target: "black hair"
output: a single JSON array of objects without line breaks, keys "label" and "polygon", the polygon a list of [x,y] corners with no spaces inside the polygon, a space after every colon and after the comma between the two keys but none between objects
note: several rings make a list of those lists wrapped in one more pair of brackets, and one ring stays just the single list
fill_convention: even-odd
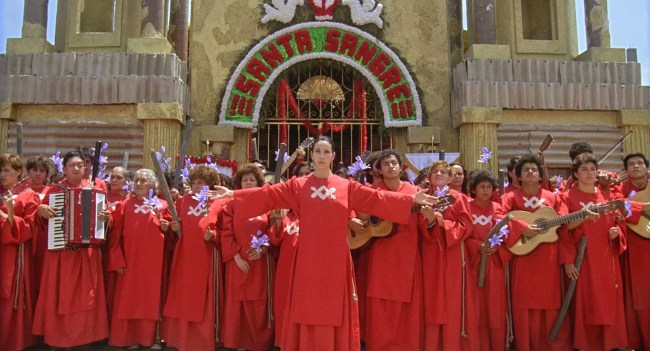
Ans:
[{"label": "black hair", "polygon": [[497,181],[493,174],[486,170],[476,170],[472,172],[471,182],[470,180],[469,187],[471,196],[474,198],[475,196],[476,187],[482,182],[487,181],[493,186],[493,190],[498,188]]},{"label": "black hair", "polygon": [[291,174],[293,176],[298,176],[298,174],[303,167],[308,167],[311,173],[312,171],[313,173],[313,168],[311,164],[309,162],[303,161],[294,166],[294,167]]},{"label": "black hair", "polygon": [[376,158],[374,162],[374,166],[377,170],[381,170],[381,163],[383,160],[392,156],[395,156],[399,164],[400,168],[403,164],[403,162],[401,156],[394,150],[390,149],[387,149],[380,151]]},{"label": "black hair", "polygon": [[624,169],[627,169],[627,163],[629,160],[630,159],[634,157],[638,157],[642,158],[644,163],[646,167],[649,167],[649,161],[647,157],[642,153],[631,153],[627,155],[626,155],[624,159],[623,160]]},{"label": "black hair", "polygon": [[[468,194],[469,179],[466,168],[462,165],[461,164],[456,162],[453,162],[449,164],[452,169],[454,166],[460,166],[463,171],[463,182],[461,185],[461,192],[465,194]],[[452,171],[453,174],[453,169]]]},{"label": "black hair", "polygon": [[540,182],[541,180],[541,176],[543,173],[543,167],[538,157],[532,154],[529,154],[522,156],[517,163],[515,167],[515,173],[517,177],[517,178],[521,178],[522,169],[524,164],[527,163],[534,163],[537,165],[538,171],[540,175]]},{"label": "black hair", "polygon": [[66,167],[67,164],[70,159],[74,157],[77,157],[84,161],[84,155],[81,151],[77,149],[77,150],[70,151],[65,154],[63,158],[62,165],[64,167]]},{"label": "black hair", "polygon": [[569,152],[569,156],[571,160],[574,160],[579,154],[586,153],[593,153],[592,147],[586,142],[576,142],[571,145]]},{"label": "black hair", "polygon": [[314,145],[319,142],[322,141],[329,143],[333,152],[335,149],[335,145],[331,139],[330,137],[326,136],[322,135],[324,136],[320,136],[315,140]]},{"label": "black hair", "polygon": [[598,162],[594,155],[591,153],[581,153],[574,158],[571,169],[572,173],[576,173],[581,165],[587,163],[592,163],[596,165],[596,169],[598,169]]},{"label": "black hair", "polygon": [[508,182],[512,184],[514,182],[513,181],[509,173],[514,170],[515,167],[521,156],[516,156],[511,158],[510,158],[508,163],[507,166],[507,176]]}]

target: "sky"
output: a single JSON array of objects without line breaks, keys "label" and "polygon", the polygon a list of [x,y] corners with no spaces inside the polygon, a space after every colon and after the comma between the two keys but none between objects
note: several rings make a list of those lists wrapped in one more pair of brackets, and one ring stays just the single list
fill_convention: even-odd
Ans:
[{"label": "sky", "polygon": [[[611,47],[618,48],[637,48],[638,60],[641,64],[642,79],[643,85],[650,85],[650,0],[608,0],[609,21],[611,38]],[[19,38],[21,33],[24,0],[0,0],[0,53],[6,53],[6,38]],[[586,48],[584,13],[584,0],[575,0],[577,25],[578,29],[579,52],[583,52]],[[54,29],[57,0],[49,0],[49,4],[47,38],[50,43],[54,43]]]}]

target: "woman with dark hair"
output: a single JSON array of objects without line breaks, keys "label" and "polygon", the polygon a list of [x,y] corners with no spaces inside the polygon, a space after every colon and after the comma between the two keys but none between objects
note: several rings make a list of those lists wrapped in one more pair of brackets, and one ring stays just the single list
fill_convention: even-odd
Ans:
[{"label": "woman with dark hair", "polygon": [[468,191],[468,187],[469,179],[467,175],[467,171],[465,169],[461,164],[457,163],[450,163],[451,171],[451,181],[448,187],[454,190],[465,195],[469,195]]},{"label": "woman with dark hair", "polygon": [[[78,245],[59,250],[49,250],[45,252],[40,291],[35,310],[33,333],[37,335],[44,335],[45,343],[53,347],[71,347],[84,345],[109,337],[101,253],[98,245]],[[90,186],[84,175],[84,159],[82,153],[71,151],[63,157],[63,172],[65,177],[60,184],[71,189],[78,189]],[[41,224],[47,234],[48,219],[56,216],[55,209],[49,206],[49,195],[60,190],[51,187],[38,209]],[[107,221],[110,215],[108,209],[99,213],[99,220]]]},{"label": "woman with dark hair", "polygon": [[39,194],[39,198],[42,200],[48,189],[49,176],[54,166],[53,162],[49,159],[43,156],[36,156],[28,158],[25,164],[25,168],[27,172],[32,190]]},{"label": "woman with dark hair", "polygon": [[473,275],[471,280],[473,284],[477,284],[481,258],[485,254],[487,261],[485,272],[485,283],[482,289],[477,289],[479,309],[479,339],[483,341],[480,350],[505,350],[507,337],[507,303],[505,266],[512,256],[504,246],[486,244],[486,240],[491,229],[500,220],[504,217],[500,204],[491,200],[494,190],[497,186],[497,181],[491,173],[485,170],[479,170],[473,173],[469,187],[472,198],[469,204],[474,227],[471,237],[467,242],[468,249],[472,258],[471,263]]},{"label": "woman with dark hair", "polygon": [[[216,341],[219,335],[215,335],[215,320],[220,317],[215,315],[215,303],[219,303],[221,296],[221,266],[218,260],[219,239],[217,235],[222,201],[214,201],[210,204],[208,200],[207,190],[219,184],[219,175],[216,170],[204,165],[199,165],[190,170],[189,177],[192,193],[186,194],[174,203],[181,222],[171,221],[168,226],[177,234],[172,245],[173,251],[169,280],[163,315],[162,339],[166,340],[168,346],[184,351],[214,350]],[[163,220],[160,225],[163,230],[167,230],[167,224]],[[163,296],[166,289],[163,285]]]},{"label": "woman with dark hair", "polygon": [[160,200],[158,204],[153,203],[149,194],[154,192],[158,185],[158,180],[154,172],[148,169],[141,169],[135,172],[134,181],[134,194],[116,207],[112,213],[114,225],[108,238],[110,250],[108,270],[118,274],[117,278],[114,303],[108,305],[113,309],[108,344],[117,347],[152,347],[156,341],[156,324],[159,318],[160,311],[163,268],[163,259],[166,237],[166,228],[163,224],[171,219],[166,201]]},{"label": "woman with dark hair", "polygon": [[[571,213],[587,209],[588,217],[569,223],[570,236],[573,246],[569,245],[561,252],[560,263],[564,264],[565,271],[569,279],[577,280],[574,303],[575,307],[573,318],[574,325],[573,332],[574,348],[588,350],[609,350],[627,347],[627,339],[624,309],[622,282],[619,257],[626,249],[625,224],[617,218],[618,213],[596,213],[589,211],[590,207],[612,200],[613,196],[611,192],[602,192],[597,184],[598,172],[598,162],[592,153],[583,153],[576,156],[573,161],[572,170],[576,185],[561,195]],[[583,262],[579,273],[574,264],[578,244],[584,235],[588,238]]]},{"label": "woman with dark hair", "polygon": [[283,328],[282,346],[284,350],[360,350],[360,345],[357,300],[351,257],[346,238],[347,223],[351,210],[377,215],[387,220],[405,224],[409,221],[413,202],[432,205],[438,200],[421,191],[412,195],[375,190],[356,182],[333,175],[331,168],[335,155],[333,144],[328,137],[319,137],[313,146],[311,158],[316,166],[313,175],[301,178],[293,178],[286,182],[260,188],[229,191],[223,187],[218,190],[219,197],[234,197],[233,202],[239,219],[246,219],[277,208],[292,208],[300,219],[300,244],[292,264],[289,290],[290,298],[286,307],[289,321]]},{"label": "woman with dark hair", "polygon": [[[272,289],[270,285],[273,271],[273,260],[269,257],[268,247],[262,247],[258,250],[252,248],[251,242],[255,238],[260,238],[264,235],[268,236],[268,226],[269,222],[267,214],[244,219],[235,217],[243,206],[236,206],[231,200],[224,206],[222,231],[221,233],[223,260],[225,264],[225,295],[224,328],[223,339],[224,347],[257,351],[264,351],[270,349],[273,345],[273,335],[272,310],[269,310],[271,296],[267,293]],[[252,164],[247,164],[238,169],[233,179],[236,189],[249,189],[258,188],[264,184],[264,180],[259,168]]]},{"label": "woman with dark hair", "polygon": [[30,189],[28,185],[18,185],[22,172],[22,162],[18,155],[6,153],[0,156],[0,290],[0,350],[22,350],[36,343],[36,339],[32,334],[33,311],[35,298],[32,283],[31,261],[34,218],[40,201],[35,192]]}]

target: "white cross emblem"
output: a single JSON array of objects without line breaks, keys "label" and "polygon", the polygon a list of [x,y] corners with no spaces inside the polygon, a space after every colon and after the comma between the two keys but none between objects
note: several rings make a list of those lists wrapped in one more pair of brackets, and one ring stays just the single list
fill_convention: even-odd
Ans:
[{"label": "white cross emblem", "polygon": [[45,198],[45,194],[41,193],[38,194],[38,195],[41,201]]},{"label": "white cross emblem", "polygon": [[594,206],[597,205],[591,202],[591,201],[586,204],[582,202],[580,202],[579,201],[580,207],[581,205],[583,210]]},{"label": "white cross emblem", "polygon": [[295,224],[297,223],[291,222],[292,223],[288,223],[284,228],[284,231],[289,235],[293,235],[299,233],[299,226]]},{"label": "white cross emblem", "polygon": [[330,197],[335,200],[336,198],[334,194],[336,190],[336,188],[328,188],[324,185],[320,186],[322,187],[316,188],[312,186],[311,189],[314,192],[311,194],[311,198],[319,197],[322,201]]},{"label": "white cross emblem", "polygon": [[107,203],[107,207],[114,210],[116,205],[121,201],[116,201],[114,202],[109,202]]},{"label": "white cross emblem", "polygon": [[187,214],[187,215],[191,215],[199,217],[207,213],[207,209],[206,207],[202,207],[198,205],[197,206],[196,208],[195,208],[191,206],[190,205]]},{"label": "white cross emblem", "polygon": [[542,198],[541,200],[535,196],[534,196],[529,199],[525,197],[522,197],[525,202],[524,203],[524,207],[535,209],[542,206],[544,203],[546,199]]},{"label": "white cross emblem", "polygon": [[473,214],[472,217],[473,215],[474,221],[473,219],[473,224],[487,225],[487,224],[491,223],[492,219],[492,215],[485,217],[487,216],[482,215],[478,216]]},{"label": "white cross emblem", "polygon": [[152,211],[152,208],[147,204],[137,205],[139,204],[134,204],[135,206],[135,212],[133,213],[140,213],[147,214]]},{"label": "white cross emblem", "polygon": [[254,217],[247,219],[252,222],[253,221],[263,221],[263,218],[260,216],[256,216],[258,217]]}]

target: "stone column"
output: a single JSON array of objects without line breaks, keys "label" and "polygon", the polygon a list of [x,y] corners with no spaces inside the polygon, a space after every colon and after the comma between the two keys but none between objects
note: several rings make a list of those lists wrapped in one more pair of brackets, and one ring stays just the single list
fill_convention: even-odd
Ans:
[{"label": "stone column", "polygon": [[181,127],[184,121],[183,114],[183,107],[176,103],[142,103],[137,105],[137,119],[143,121],[144,125],[144,136],[143,151],[144,153],[143,166],[147,168],[152,168],[153,166],[150,156],[150,149],[159,150],[161,146],[165,146],[167,155],[172,158],[172,166],[175,166],[176,160],[175,156],[180,151],[181,135]]},{"label": "stone column", "polygon": [[51,52],[53,49],[52,45],[47,42],[46,38],[46,34],[48,10],[48,0],[25,0],[24,5],[24,12],[21,38],[9,38],[7,41],[7,54],[19,54],[40,53]]},{"label": "stone column", "polygon": [[[454,126],[460,129],[460,137],[461,141],[460,145],[461,163],[468,169],[486,169],[496,174],[498,170],[497,126],[501,123],[502,115],[502,109],[498,108],[476,107],[464,107],[454,115]],[[492,153],[492,157],[486,165],[478,162],[483,147],[487,147]]]},{"label": "stone column", "polygon": [[164,0],[141,0],[141,29],[140,38],[129,38],[127,41],[127,51],[133,53],[159,53],[164,54],[172,52],[171,44],[163,34],[164,8]]},{"label": "stone column", "polygon": [[610,48],[610,36],[608,20],[607,5],[607,0],[584,0],[587,43],[588,48],[597,47],[601,47]]},{"label": "stone column", "polygon": [[496,44],[496,23],[495,4],[495,0],[474,0],[473,3],[474,37],[474,44]]},{"label": "stone column", "polygon": [[640,152],[647,156],[650,156],[650,110],[622,110],[620,113],[620,123],[624,135],[633,130],[633,132],[623,145],[623,151],[625,155],[631,153]]},{"label": "stone column", "polygon": [[15,105],[10,103],[2,102],[0,105],[0,135],[5,136],[2,138],[0,138],[0,154],[6,153],[8,150],[8,140],[7,136],[9,131],[10,122],[16,119],[16,112]]},{"label": "stone column", "polygon": [[447,0],[448,16],[449,39],[450,45],[450,54],[451,68],[455,67],[462,59],[464,50],[463,43],[463,32],[462,9],[462,4],[461,0]]},{"label": "stone column", "polygon": [[171,0],[170,23],[169,27],[168,38],[172,45],[177,56],[183,61],[187,61],[188,53],[188,22],[189,0]]}]

